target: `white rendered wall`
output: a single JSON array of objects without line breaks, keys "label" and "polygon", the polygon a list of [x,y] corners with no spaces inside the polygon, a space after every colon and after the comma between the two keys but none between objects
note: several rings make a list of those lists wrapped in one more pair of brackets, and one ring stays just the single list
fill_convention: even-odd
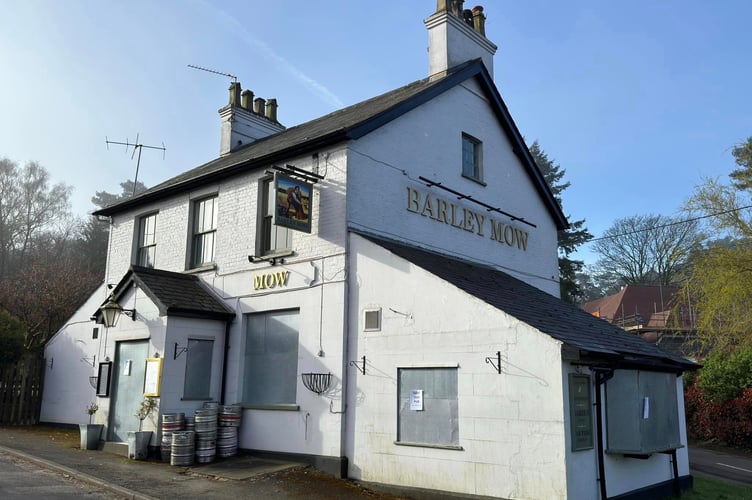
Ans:
[{"label": "white rendered wall", "polygon": [[[132,287],[117,301],[125,309],[136,309],[136,321],[125,315],[121,315],[116,325],[111,328],[104,328],[104,337],[100,346],[98,358],[103,360],[107,358],[115,362],[116,343],[121,341],[148,340],[147,357],[153,357],[157,354],[161,357],[165,356],[165,335],[167,318],[159,316],[158,309],[142,290]],[[95,423],[109,425],[109,417],[110,405],[112,397],[98,398],[100,410],[97,414]],[[158,426],[158,413],[154,412],[144,420],[142,430],[156,432],[152,437],[152,445],[158,444],[156,433]],[[109,431],[106,427],[102,436],[107,436]],[[110,395],[114,394],[111,384],[110,391]],[[139,408],[134,408],[134,415]]]},{"label": "white rendered wall", "polygon": [[[338,457],[343,455],[341,444],[342,420],[342,410],[342,394],[344,338],[344,294],[345,264],[344,253],[324,258],[317,258],[295,264],[270,266],[257,264],[254,270],[224,277],[215,283],[229,296],[233,307],[238,313],[238,318],[231,326],[226,399],[228,404],[242,403],[246,327],[246,314],[299,308],[299,340],[296,409],[273,409],[244,406],[239,437],[239,448]],[[331,389],[320,396],[303,387],[300,373],[332,373]],[[287,285],[254,291],[254,279],[265,274],[289,272]]]},{"label": "white rendered wall", "polygon": [[[350,476],[367,481],[494,497],[536,499],[565,497],[567,492],[565,464],[565,440],[560,343],[353,233],[351,237],[350,273],[349,360],[360,360],[365,354],[367,361],[365,376],[350,366],[347,406],[347,446]],[[462,451],[397,445],[397,367],[458,366],[459,439]],[[381,307],[383,328],[377,332],[363,332],[363,309]],[[500,375],[484,359],[501,352],[504,370]]]},{"label": "white rendered wall", "polygon": [[[89,377],[98,375],[98,362],[104,361],[99,355],[99,348],[105,333],[104,325],[96,325],[89,319],[106,298],[106,289],[103,284],[95,290],[78,310],[69,318],[67,323],[49,340],[45,347],[46,370],[40,418],[42,422],[77,424],[89,423],[89,416],[85,410],[87,405],[97,401],[95,389],[90,385]],[[99,327],[98,339],[92,339],[93,328]]]},{"label": "white rendered wall", "polygon": [[[164,356],[160,400],[160,410],[161,414],[182,412],[189,416],[197,409],[202,407],[205,401],[220,402],[221,396],[222,371],[224,352],[225,322],[221,321],[192,318],[170,317],[167,320],[167,332],[165,337]],[[186,368],[189,352],[183,352],[174,360],[176,342],[179,347],[187,347],[189,339],[213,340],[210,388],[210,398],[183,400]]]},{"label": "white rendered wall", "polygon": [[[566,450],[567,498],[574,500],[598,500],[600,495],[598,479],[597,444],[597,416],[595,408],[595,389],[593,383],[596,377],[585,367],[581,367],[579,371],[571,364],[565,363],[562,366],[562,382],[564,413],[564,423],[566,434]],[[588,450],[572,451],[572,439],[571,434],[569,386],[568,377],[570,373],[582,373],[591,377],[592,422],[593,438],[593,448]]]},{"label": "white rendered wall", "polygon": [[[555,296],[559,296],[556,226],[507,139],[480,88],[473,80],[469,80],[349,145],[348,178],[348,224],[352,228],[457,255],[463,258],[495,265],[516,277]],[[417,190],[423,198],[427,195],[470,210],[484,218],[481,226],[476,219],[469,224],[471,230],[465,230],[408,209],[408,189]],[[462,135],[463,131],[482,141],[484,186],[462,176]],[[418,180],[419,175],[438,182],[448,187],[531,222],[538,227],[531,227],[457,197],[436,187],[428,188]],[[527,250],[492,239],[491,218],[528,233]]]}]

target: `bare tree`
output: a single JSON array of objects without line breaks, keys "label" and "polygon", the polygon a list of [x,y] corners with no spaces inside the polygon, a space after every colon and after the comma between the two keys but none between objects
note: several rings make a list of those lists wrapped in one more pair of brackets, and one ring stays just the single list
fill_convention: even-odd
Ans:
[{"label": "bare tree", "polygon": [[0,278],[6,276],[11,269],[22,269],[25,263],[25,259],[36,236],[44,231],[54,230],[56,224],[69,218],[70,213],[69,199],[71,188],[61,183],[50,186],[48,171],[36,162],[29,162],[22,168],[6,157],[0,161]]},{"label": "bare tree", "polygon": [[617,220],[594,245],[594,250],[600,257],[597,265],[600,269],[600,274],[620,280],[625,284],[656,284],[669,285],[676,282],[692,251],[699,247],[703,239],[696,222],[689,222],[660,215],[638,215]]}]

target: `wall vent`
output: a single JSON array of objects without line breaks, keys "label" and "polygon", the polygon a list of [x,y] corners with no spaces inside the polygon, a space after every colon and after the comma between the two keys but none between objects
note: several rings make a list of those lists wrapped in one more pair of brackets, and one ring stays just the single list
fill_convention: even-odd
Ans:
[{"label": "wall vent", "polygon": [[376,309],[370,309],[364,311],[364,331],[381,331],[381,308]]}]

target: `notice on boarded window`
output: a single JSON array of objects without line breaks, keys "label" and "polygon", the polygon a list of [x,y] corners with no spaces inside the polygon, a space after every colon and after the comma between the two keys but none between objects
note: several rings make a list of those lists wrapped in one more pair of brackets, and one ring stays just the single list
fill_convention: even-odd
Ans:
[{"label": "notice on boarded window", "polygon": [[410,410],[415,411],[424,411],[423,400],[423,390],[410,390]]},{"label": "notice on boarded window", "polygon": [[591,380],[589,376],[577,374],[569,374],[570,425],[572,447],[572,451],[588,450],[593,448],[593,433],[591,391]]}]

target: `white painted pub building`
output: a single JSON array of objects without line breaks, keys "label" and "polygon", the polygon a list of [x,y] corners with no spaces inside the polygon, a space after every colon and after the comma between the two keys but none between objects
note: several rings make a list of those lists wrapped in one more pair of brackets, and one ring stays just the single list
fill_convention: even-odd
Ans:
[{"label": "white painted pub building", "polygon": [[[276,100],[258,98],[233,83],[228,105],[221,109],[221,156],[95,214],[111,220],[105,283],[46,346],[47,369],[41,421],[87,424],[86,404],[97,401],[96,423],[105,424],[104,440],[120,443],[139,423],[134,415],[144,394],[159,396],[159,411],[144,422],[144,429],[156,431],[151,445],[159,447],[160,414],[193,411],[207,401],[242,405],[241,450],[302,459],[332,473],[372,483],[481,496],[522,499],[650,498],[690,487],[681,374],[696,367],[558,299],[557,232],[568,224],[529,152],[493,81],[494,44],[485,37],[483,9],[462,10],[462,2],[438,0],[436,11],[425,22],[429,36],[429,77],[290,129],[278,123]],[[121,313],[113,327],[103,324],[103,307]]]}]

